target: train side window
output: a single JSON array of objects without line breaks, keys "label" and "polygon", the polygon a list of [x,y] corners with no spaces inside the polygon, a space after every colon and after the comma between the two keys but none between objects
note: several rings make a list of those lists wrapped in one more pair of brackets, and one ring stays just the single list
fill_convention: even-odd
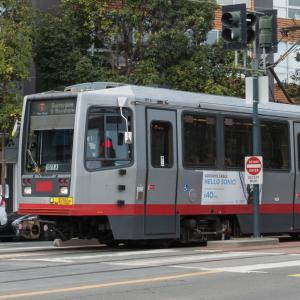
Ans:
[{"label": "train side window", "polygon": [[214,167],[216,162],[216,121],[215,117],[205,116],[198,114],[186,113],[183,117],[183,165],[188,168],[203,167]]},{"label": "train side window", "polygon": [[288,124],[284,123],[269,121],[262,121],[261,124],[262,148],[262,152],[263,158],[264,169],[281,170],[289,170],[289,133]]},{"label": "train side window", "polygon": [[[94,170],[112,167],[119,167],[130,163],[131,159],[131,145],[125,144],[124,141],[124,134],[126,131],[126,125],[124,120],[120,114],[119,109],[113,108],[92,107],[88,112],[85,153],[86,168],[90,170]],[[123,112],[126,116],[128,120],[129,130],[131,126],[130,110],[124,108]]]},{"label": "train side window", "polygon": [[162,121],[153,121],[151,124],[151,163],[153,167],[160,168],[171,168],[173,164],[173,152],[172,131],[172,127],[171,123]]},{"label": "train side window", "polygon": [[250,119],[230,118],[224,118],[224,132],[225,154],[225,167],[232,168],[244,168],[244,157],[252,154],[252,123]]}]

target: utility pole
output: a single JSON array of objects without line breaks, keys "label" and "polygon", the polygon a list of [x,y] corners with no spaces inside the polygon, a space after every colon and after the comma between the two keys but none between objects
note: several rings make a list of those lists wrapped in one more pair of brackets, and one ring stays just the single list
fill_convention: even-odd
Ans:
[{"label": "utility pole", "polygon": [[[253,127],[252,126],[253,142],[253,156],[260,156],[261,143],[260,142],[260,127],[258,115],[259,92],[258,77],[258,63],[257,54],[254,49],[254,56],[252,64],[253,76],[253,117],[252,121]],[[259,214],[260,199],[259,184],[253,184],[253,234],[254,238],[260,237],[260,212]]]},{"label": "utility pole", "polygon": [[1,138],[1,185],[2,191],[1,196],[0,205],[3,205],[2,201],[5,199],[6,189],[6,171],[5,154],[5,135],[6,134],[2,133]]}]

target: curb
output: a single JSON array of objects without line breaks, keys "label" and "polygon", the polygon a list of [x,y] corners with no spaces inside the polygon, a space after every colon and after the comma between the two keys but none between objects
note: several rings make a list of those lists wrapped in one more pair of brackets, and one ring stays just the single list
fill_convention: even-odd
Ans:
[{"label": "curb", "polygon": [[208,241],[207,244],[207,248],[212,248],[210,249],[217,248],[231,248],[240,247],[259,246],[263,246],[278,245],[279,243],[279,239],[277,238],[265,238],[261,237],[263,238],[245,238],[228,240],[214,241]]},{"label": "curb", "polygon": [[55,239],[53,242],[53,246],[56,247],[65,247],[72,246],[70,247],[83,246],[98,246],[100,245],[97,239],[72,239],[67,241],[63,241],[60,239]]}]

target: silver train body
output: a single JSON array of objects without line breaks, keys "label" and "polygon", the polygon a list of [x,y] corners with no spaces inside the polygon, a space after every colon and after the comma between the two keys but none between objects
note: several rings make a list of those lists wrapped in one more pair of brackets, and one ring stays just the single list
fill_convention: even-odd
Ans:
[{"label": "silver train body", "polygon": [[[44,225],[44,231],[53,226],[56,235],[66,240],[73,237],[86,238],[98,238],[100,242],[108,243],[147,240],[180,240],[184,242],[252,233],[253,223],[251,186],[245,184],[243,160],[245,155],[251,155],[251,119],[252,107],[246,104],[244,99],[129,85],[105,89],[75,92],[47,92],[26,97],[24,103],[20,139],[18,179],[18,209],[20,214],[37,216]],[[263,146],[263,154],[265,166],[261,191],[260,220],[260,230],[263,234],[284,233],[298,234],[300,230],[300,106],[270,103],[259,106]],[[32,221],[22,227],[32,229]]]}]

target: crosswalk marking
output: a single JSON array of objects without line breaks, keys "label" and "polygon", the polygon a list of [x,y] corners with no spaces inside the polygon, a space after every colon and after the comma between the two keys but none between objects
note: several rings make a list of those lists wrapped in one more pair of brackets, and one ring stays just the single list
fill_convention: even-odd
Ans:
[{"label": "crosswalk marking", "polygon": [[187,269],[191,269],[200,271],[215,270],[219,270],[223,272],[227,272],[242,273],[261,273],[265,274],[269,272],[259,271],[254,270],[245,272],[234,270],[236,271],[231,271],[226,268],[206,268],[202,267],[188,266],[179,265],[175,265],[170,267],[173,267],[171,268]]},{"label": "crosswalk marking", "polygon": [[128,261],[108,262],[112,265],[133,266],[148,266],[177,263],[184,263],[201,261],[208,260],[223,259],[234,258],[251,257],[255,257],[264,255],[268,255],[277,256],[282,254],[274,253],[270,253],[246,252],[224,252],[226,253],[208,254],[190,255],[174,257],[170,257],[152,258],[142,260],[132,261]]},{"label": "crosswalk marking", "polygon": [[[201,271],[219,270],[223,272],[246,273],[269,273],[265,270],[271,269],[300,266],[300,260],[296,260],[280,262],[276,262],[234,266],[226,267],[228,266],[209,267],[182,265],[191,263],[195,264],[217,260],[229,259],[250,258],[265,256],[282,256],[282,255],[296,258],[296,256],[282,253],[271,252],[248,252],[244,251],[236,252],[221,252],[218,250],[209,251],[198,249],[193,250],[185,255],[181,250],[175,249],[155,249],[153,250],[123,251],[87,254],[74,253],[65,255],[61,252],[56,256],[49,257],[47,252],[41,253],[35,253],[33,257],[28,257],[30,253],[18,253],[0,254],[0,259],[6,259],[12,261],[22,261],[58,263],[70,263],[82,261],[90,261],[103,259],[103,263],[110,265],[135,267],[167,265],[173,265],[169,267],[188,269],[193,269]],[[173,254],[172,256],[150,257],[143,257],[143,255],[155,255],[158,254]],[[105,261],[106,258],[112,258],[119,259],[116,261]],[[120,260],[123,258],[129,258],[132,257],[130,260]],[[300,277],[300,274],[294,274],[293,277]],[[133,256],[137,256],[139,258],[134,260]]]},{"label": "crosswalk marking", "polygon": [[[243,265],[231,267],[206,268],[201,267],[197,268],[198,267],[182,266],[171,266],[174,267],[179,268],[196,269],[204,271],[215,270],[223,271],[223,272],[244,273],[269,273],[267,272],[262,272],[261,270],[271,269],[284,268],[291,267],[300,266],[300,260],[296,260],[298,261],[291,261],[279,262],[267,263],[255,264],[247,265]],[[294,276],[299,275],[300,278],[300,274],[294,274],[296,275]]]},{"label": "crosswalk marking", "polygon": [[298,261],[289,261],[281,262],[269,263],[257,264],[240,266],[232,267],[218,268],[218,270],[220,270],[228,272],[249,273],[255,271],[263,270],[268,269],[293,267],[300,266],[300,260],[296,260]]},{"label": "crosswalk marking", "polygon": [[158,249],[154,250],[150,250],[132,251],[117,252],[101,254],[82,255],[74,256],[62,256],[54,258],[53,257],[49,258],[50,257],[38,258],[12,258],[9,260],[30,261],[34,261],[55,262],[62,262],[71,263],[80,260],[88,260],[106,258],[116,258],[121,257],[132,256],[136,255],[136,256],[152,254],[159,254],[172,253],[176,252],[176,250],[170,249]]}]

